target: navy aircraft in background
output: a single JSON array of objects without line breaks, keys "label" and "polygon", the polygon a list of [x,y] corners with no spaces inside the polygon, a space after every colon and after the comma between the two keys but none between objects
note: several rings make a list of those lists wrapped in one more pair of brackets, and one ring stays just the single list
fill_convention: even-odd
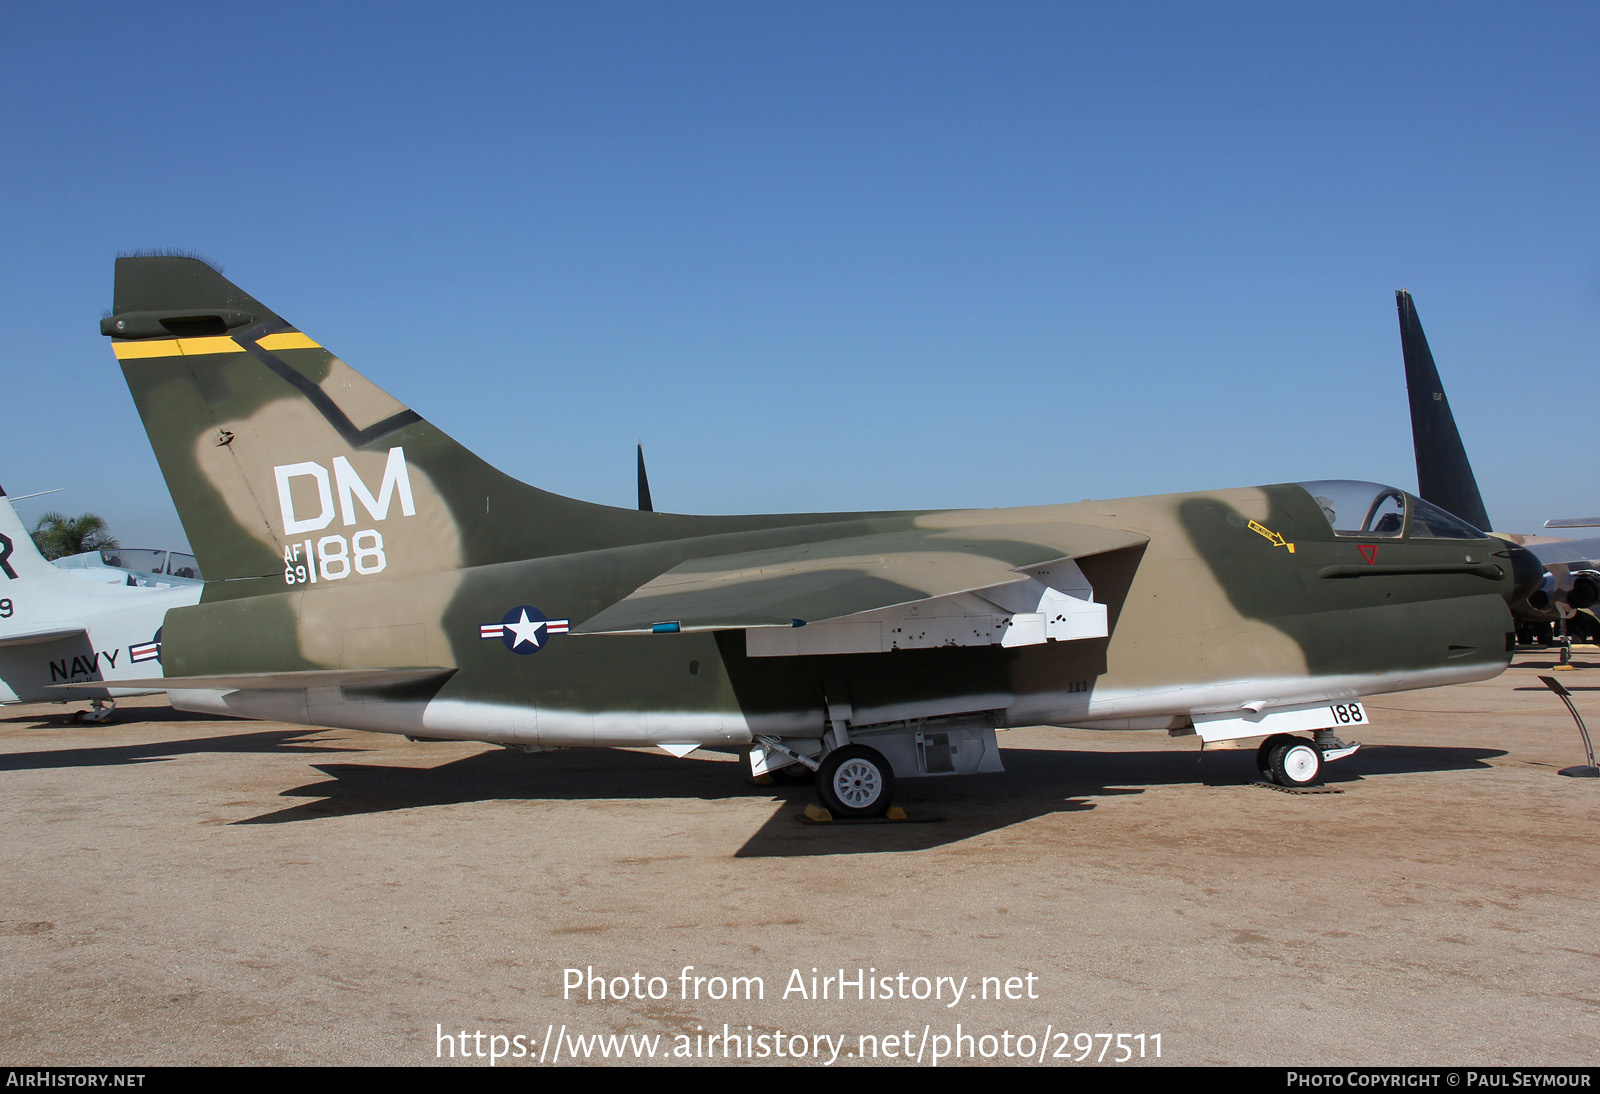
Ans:
[{"label": "navy aircraft in background", "polygon": [[170,608],[197,604],[203,586],[197,581],[160,588],[86,581],[50,564],[40,553],[0,488],[0,703],[91,701],[88,720],[104,721],[117,697],[161,691],[147,682],[128,688],[115,687],[117,679],[148,679],[161,673],[161,634],[166,613]]}]

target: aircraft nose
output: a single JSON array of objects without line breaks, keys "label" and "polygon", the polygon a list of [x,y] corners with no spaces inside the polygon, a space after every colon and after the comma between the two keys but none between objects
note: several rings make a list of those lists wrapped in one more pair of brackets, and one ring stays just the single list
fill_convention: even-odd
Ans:
[{"label": "aircraft nose", "polygon": [[1513,578],[1512,586],[1504,592],[1508,604],[1514,605],[1526,602],[1531,595],[1540,588],[1545,568],[1533,553],[1520,545],[1507,542],[1505,554],[1511,563]]}]

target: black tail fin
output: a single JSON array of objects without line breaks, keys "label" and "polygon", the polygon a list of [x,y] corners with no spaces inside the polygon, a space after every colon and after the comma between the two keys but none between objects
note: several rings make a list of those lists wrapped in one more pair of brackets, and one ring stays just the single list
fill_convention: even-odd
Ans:
[{"label": "black tail fin", "polygon": [[1420,496],[1485,531],[1492,531],[1482,498],[1441,383],[1438,372],[1409,292],[1403,289],[1396,292],[1409,399]]},{"label": "black tail fin", "polygon": [[642,449],[642,442],[637,447],[637,464],[638,510],[646,512],[653,512],[653,504]]}]

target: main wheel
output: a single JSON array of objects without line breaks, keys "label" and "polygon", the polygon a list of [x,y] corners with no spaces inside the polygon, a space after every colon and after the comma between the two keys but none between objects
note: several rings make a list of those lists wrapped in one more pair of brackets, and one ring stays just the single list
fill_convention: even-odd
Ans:
[{"label": "main wheel", "polygon": [[1308,787],[1318,784],[1322,763],[1321,754],[1314,743],[1303,738],[1291,738],[1271,751],[1270,766],[1273,779],[1280,785],[1287,787]]},{"label": "main wheel", "polygon": [[894,782],[893,771],[887,760],[876,750],[860,745],[848,745],[829,752],[821,762],[817,775],[818,792],[823,804],[837,817],[862,818],[881,816],[887,809],[893,796]]},{"label": "main wheel", "polygon": [[792,763],[768,772],[774,783],[782,785],[796,785],[812,781],[816,774],[804,765],[799,763]]},{"label": "main wheel", "polygon": [[1258,770],[1264,780],[1273,780],[1273,775],[1271,764],[1271,756],[1274,750],[1280,746],[1294,741],[1294,737],[1284,734],[1275,734],[1266,738],[1258,748],[1256,760]]}]

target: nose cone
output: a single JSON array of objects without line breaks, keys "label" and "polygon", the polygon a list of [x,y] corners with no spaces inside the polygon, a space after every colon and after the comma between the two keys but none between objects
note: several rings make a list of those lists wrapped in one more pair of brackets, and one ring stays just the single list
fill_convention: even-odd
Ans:
[{"label": "nose cone", "polygon": [[1532,552],[1518,544],[1507,542],[1502,553],[1510,561],[1513,577],[1512,584],[1504,593],[1508,603],[1513,607],[1527,603],[1529,597],[1538,591],[1546,568]]}]

